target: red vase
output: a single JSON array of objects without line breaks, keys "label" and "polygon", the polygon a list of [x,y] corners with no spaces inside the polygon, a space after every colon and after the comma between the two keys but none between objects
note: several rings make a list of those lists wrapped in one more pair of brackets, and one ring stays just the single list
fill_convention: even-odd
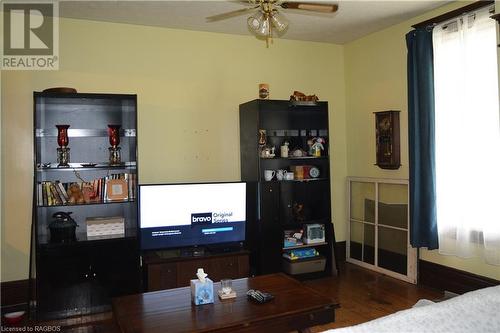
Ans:
[{"label": "red vase", "polygon": [[68,128],[71,126],[69,125],[56,125],[58,132],[57,141],[58,145],[62,148],[67,146],[69,142],[68,135]]},{"label": "red vase", "polygon": [[108,130],[109,142],[111,146],[115,148],[119,145],[120,141],[120,137],[119,133],[121,125],[108,125]]}]

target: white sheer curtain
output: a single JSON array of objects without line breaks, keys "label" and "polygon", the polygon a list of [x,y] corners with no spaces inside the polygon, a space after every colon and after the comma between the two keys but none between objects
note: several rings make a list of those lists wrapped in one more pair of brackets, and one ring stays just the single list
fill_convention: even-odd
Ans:
[{"label": "white sheer curtain", "polygon": [[490,18],[489,8],[485,8],[470,15],[465,15],[450,22],[438,25],[433,29],[435,97],[436,167],[437,218],[439,238],[439,253],[467,257],[482,255],[489,264],[500,265],[500,130],[497,58],[495,21]]}]

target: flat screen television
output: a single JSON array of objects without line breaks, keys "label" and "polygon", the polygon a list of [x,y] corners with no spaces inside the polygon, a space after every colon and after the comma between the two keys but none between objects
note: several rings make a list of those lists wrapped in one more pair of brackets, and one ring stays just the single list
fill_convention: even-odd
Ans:
[{"label": "flat screen television", "polygon": [[139,185],[139,219],[141,246],[143,250],[176,248],[240,242],[245,241],[246,209],[246,182],[229,182],[225,183],[172,184],[152,185]]}]

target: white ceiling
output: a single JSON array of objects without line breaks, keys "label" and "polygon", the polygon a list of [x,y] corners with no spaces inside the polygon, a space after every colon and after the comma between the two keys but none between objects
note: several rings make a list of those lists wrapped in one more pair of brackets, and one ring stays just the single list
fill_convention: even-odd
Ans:
[{"label": "white ceiling", "polygon": [[[243,8],[244,5],[236,2],[215,0],[195,1],[184,0],[182,1],[60,1],[60,16],[72,18],[173,28],[246,35],[251,35],[246,24],[246,19],[250,14],[234,17],[222,21],[207,23],[205,17]],[[372,1],[351,0],[347,1],[329,1],[339,4],[339,9],[337,13],[329,14],[312,14],[308,12],[293,10],[281,10],[290,22],[289,28],[281,38],[343,44],[384,28],[398,23],[443,5],[451,1]]]}]

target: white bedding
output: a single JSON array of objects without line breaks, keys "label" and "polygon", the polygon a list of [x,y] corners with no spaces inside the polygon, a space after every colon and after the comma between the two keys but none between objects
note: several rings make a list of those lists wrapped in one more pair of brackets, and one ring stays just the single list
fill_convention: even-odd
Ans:
[{"label": "white bedding", "polygon": [[437,303],[427,302],[430,304],[424,305],[420,304],[412,309],[405,310],[371,321],[359,325],[326,331],[330,333],[362,333],[395,332],[399,333],[408,332],[422,333],[427,332],[479,333],[485,332],[500,333],[500,286],[497,286],[478,290],[464,294],[442,302]]}]

